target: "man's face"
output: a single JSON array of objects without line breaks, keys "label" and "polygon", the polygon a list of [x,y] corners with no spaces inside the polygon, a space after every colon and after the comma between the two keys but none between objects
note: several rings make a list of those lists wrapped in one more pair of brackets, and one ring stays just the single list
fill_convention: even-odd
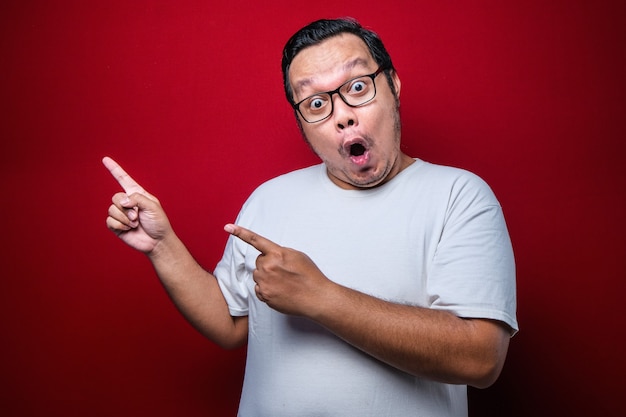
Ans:
[{"label": "man's face", "polygon": [[[359,107],[350,107],[336,93],[332,96],[334,110],[331,116],[317,123],[308,123],[300,118],[304,136],[318,156],[325,162],[330,179],[339,186],[346,189],[357,189],[373,187],[389,180],[412,161],[400,152],[400,126],[397,98],[390,88],[385,76],[382,72],[376,78],[376,95],[373,100]],[[379,68],[365,44],[357,35],[343,34],[328,39],[317,45],[304,49],[293,59],[289,71],[289,80],[293,90],[294,103],[317,93],[334,90],[350,79],[373,73]],[[392,78],[398,95],[400,91],[400,81],[394,72]]]}]

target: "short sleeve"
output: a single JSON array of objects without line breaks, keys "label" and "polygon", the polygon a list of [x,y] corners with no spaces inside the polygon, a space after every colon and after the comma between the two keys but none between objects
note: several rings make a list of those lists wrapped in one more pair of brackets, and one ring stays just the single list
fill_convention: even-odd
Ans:
[{"label": "short sleeve", "polygon": [[428,290],[433,308],[448,310],[461,317],[470,318],[487,318],[501,321],[507,324],[516,332],[518,328],[516,317],[516,282],[513,250],[501,207],[488,185],[478,177],[469,173],[454,183],[450,197],[445,222],[428,278]]},{"label": "short sleeve", "polygon": [[[226,300],[231,316],[247,316],[249,309],[249,291],[247,286],[247,282],[252,279],[252,272],[255,266],[246,266],[246,253],[251,247],[232,235],[228,238],[222,258],[218,263],[214,271],[214,275],[217,279],[220,288]],[[236,222],[239,223],[242,217],[241,212]],[[257,259],[255,255],[253,259]]]}]

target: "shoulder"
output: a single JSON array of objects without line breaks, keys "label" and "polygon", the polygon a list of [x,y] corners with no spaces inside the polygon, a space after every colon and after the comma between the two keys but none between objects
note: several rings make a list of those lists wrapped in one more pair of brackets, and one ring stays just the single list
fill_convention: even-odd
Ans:
[{"label": "shoulder", "polygon": [[452,200],[459,198],[477,200],[482,200],[486,203],[494,204],[498,204],[494,194],[489,185],[481,177],[474,173],[464,169],[450,166],[435,164],[416,159],[415,164],[407,169],[407,183],[415,184],[433,194],[443,194]]},{"label": "shoulder", "polygon": [[313,186],[318,180],[321,171],[323,167],[321,164],[299,169],[280,175],[264,182],[255,189],[251,195],[251,197],[255,197],[259,195],[264,195],[278,193],[282,195],[287,191],[293,192],[298,190],[307,189]]},{"label": "shoulder", "polygon": [[254,207],[264,206],[268,208],[284,206],[301,197],[305,193],[308,195],[315,192],[320,182],[319,178],[323,168],[320,164],[296,170],[278,176],[266,181],[258,186],[250,195],[244,204],[243,209]]},{"label": "shoulder", "polygon": [[415,166],[412,175],[424,177],[430,181],[443,182],[456,182],[460,181],[465,182],[484,182],[480,177],[472,172],[465,169],[444,165],[427,162],[416,158]]}]

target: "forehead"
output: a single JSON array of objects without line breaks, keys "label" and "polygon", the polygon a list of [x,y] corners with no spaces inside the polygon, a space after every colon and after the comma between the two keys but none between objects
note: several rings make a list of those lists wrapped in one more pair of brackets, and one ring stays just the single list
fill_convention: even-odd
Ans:
[{"label": "forehead", "polygon": [[333,86],[352,76],[357,76],[376,69],[376,64],[365,42],[355,35],[347,33],[329,38],[316,45],[305,48],[293,59],[289,71],[289,80],[295,94],[300,96],[303,91],[316,90],[327,87]]}]

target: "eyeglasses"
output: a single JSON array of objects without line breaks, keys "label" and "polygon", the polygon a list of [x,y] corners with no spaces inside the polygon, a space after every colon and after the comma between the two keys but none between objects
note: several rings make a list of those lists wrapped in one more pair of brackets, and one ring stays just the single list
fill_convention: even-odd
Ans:
[{"label": "eyeglasses", "polygon": [[338,88],[332,91],[317,93],[308,97],[301,101],[292,105],[300,114],[307,123],[314,123],[322,121],[330,117],[334,109],[334,105],[332,97],[336,92],[348,106],[355,107],[363,105],[373,100],[376,94],[375,77],[385,70],[380,66],[377,71],[371,74],[361,76],[348,80]]}]

